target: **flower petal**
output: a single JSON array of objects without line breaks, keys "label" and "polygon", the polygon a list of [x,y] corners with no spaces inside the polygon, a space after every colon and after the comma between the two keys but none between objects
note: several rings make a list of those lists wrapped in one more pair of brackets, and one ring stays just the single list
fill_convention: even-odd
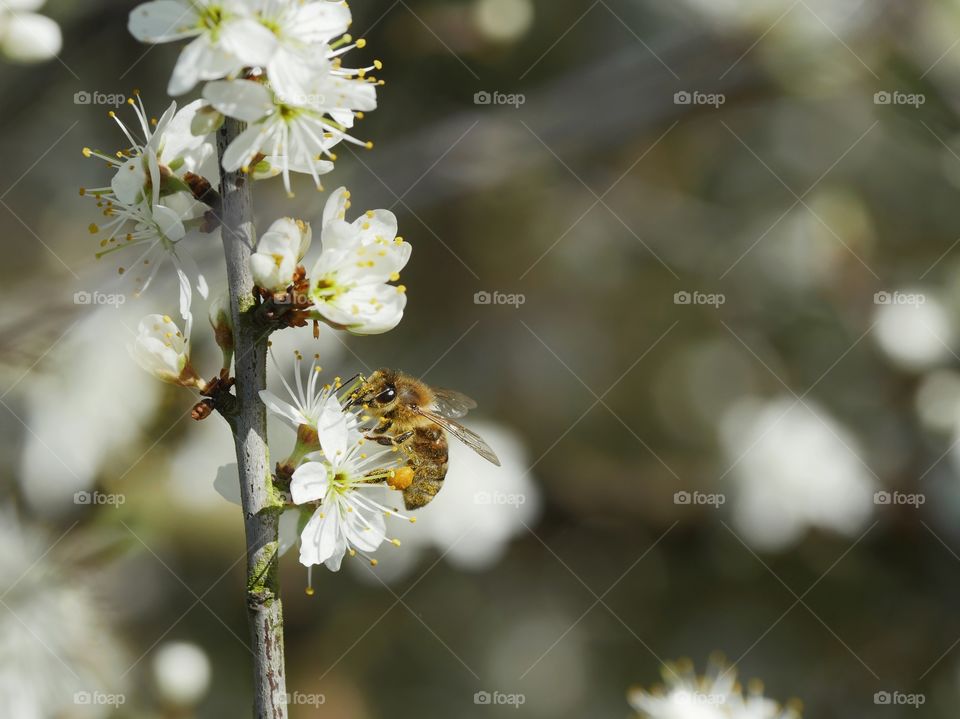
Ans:
[{"label": "flower petal", "polygon": [[302,424],[306,424],[308,420],[296,407],[284,401],[268,390],[260,390],[259,395],[261,400],[270,412],[286,420],[296,429]]},{"label": "flower petal", "polygon": [[325,227],[327,223],[334,219],[345,220],[345,215],[349,198],[349,193],[346,187],[341,186],[332,192],[325,205],[323,213],[322,222],[325,231]]},{"label": "flower petal", "polygon": [[223,114],[248,122],[252,122],[260,119],[273,110],[273,103],[269,90],[260,83],[248,80],[210,82],[204,87],[203,96],[213,107]]},{"label": "flower petal", "polygon": [[250,126],[231,142],[224,154],[222,160],[223,167],[228,171],[234,171],[247,166],[264,145],[269,144],[269,140],[275,130],[274,125],[261,123]]},{"label": "flower petal", "polygon": [[223,465],[218,470],[217,475],[214,481],[214,488],[222,497],[232,504],[241,505],[241,492],[239,482],[238,466],[236,462]]},{"label": "flower petal", "polygon": [[132,10],[129,16],[128,25],[129,32],[139,41],[153,43],[165,43],[198,34],[200,31],[196,24],[197,14],[195,9],[188,3],[177,2],[173,0],[158,0],[142,4]]},{"label": "flower petal", "polygon": [[294,471],[290,486],[291,496],[295,504],[303,504],[324,499],[330,487],[330,477],[331,469],[324,463],[309,461],[300,466]]},{"label": "flower petal", "polygon": [[366,513],[356,509],[348,514],[343,526],[348,542],[361,551],[370,552],[374,551],[381,545],[385,538],[385,520],[383,515],[378,512]]},{"label": "flower petal", "polygon": [[173,96],[181,95],[189,91],[201,80],[217,80],[241,69],[243,65],[234,55],[211,43],[208,36],[202,34],[184,47],[179,56],[168,86],[168,93]]},{"label": "flower petal", "polygon": [[295,546],[299,539],[299,525],[300,509],[288,509],[281,513],[279,520],[279,543],[278,552],[281,557],[293,546]]},{"label": "flower petal", "polygon": [[250,18],[238,18],[222,24],[219,39],[220,46],[227,52],[241,60],[241,64],[245,66],[259,66],[266,65],[274,53],[277,45],[276,38],[273,33],[259,22]]},{"label": "flower petal", "polygon": [[342,461],[346,452],[349,428],[346,415],[335,395],[331,395],[324,405],[317,420],[317,431],[322,451],[328,462],[335,465]]}]

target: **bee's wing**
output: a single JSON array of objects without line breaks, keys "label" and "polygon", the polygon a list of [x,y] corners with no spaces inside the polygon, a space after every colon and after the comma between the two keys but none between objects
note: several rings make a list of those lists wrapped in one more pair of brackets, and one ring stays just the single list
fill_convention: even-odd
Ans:
[{"label": "bee's wing", "polygon": [[482,457],[497,466],[502,466],[496,454],[480,436],[453,420],[442,416],[432,411],[419,408],[414,408],[417,413],[435,423],[476,452]]},{"label": "bee's wing", "polygon": [[443,417],[450,419],[456,419],[466,415],[468,411],[477,407],[477,403],[469,397],[457,391],[447,389],[437,388],[433,390],[436,413]]}]

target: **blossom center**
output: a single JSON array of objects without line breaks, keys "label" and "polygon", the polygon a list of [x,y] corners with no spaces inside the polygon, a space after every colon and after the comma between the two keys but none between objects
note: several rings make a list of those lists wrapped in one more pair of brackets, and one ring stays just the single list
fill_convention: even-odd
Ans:
[{"label": "blossom center", "polygon": [[322,301],[328,301],[349,290],[350,288],[337,283],[334,278],[328,276],[319,279],[315,281],[312,294],[315,299]]},{"label": "blossom center", "polygon": [[207,6],[198,17],[198,26],[203,30],[216,31],[224,20],[224,16],[223,9],[219,6]]}]

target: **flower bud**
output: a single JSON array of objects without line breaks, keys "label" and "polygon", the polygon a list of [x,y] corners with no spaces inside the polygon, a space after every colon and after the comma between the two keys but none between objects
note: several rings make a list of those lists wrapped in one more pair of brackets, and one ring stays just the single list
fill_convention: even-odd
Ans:
[{"label": "flower bud", "polygon": [[211,106],[205,105],[198,109],[191,121],[190,130],[192,135],[201,137],[218,130],[223,124],[224,120],[224,116]]},{"label": "flower bud", "polygon": [[139,324],[137,338],[128,348],[131,355],[143,369],[162,381],[187,387],[201,387],[202,382],[189,362],[189,344],[183,334],[170,317],[157,314],[153,314],[145,317]]},{"label": "flower bud", "polygon": [[251,257],[251,269],[255,284],[264,289],[276,292],[284,292],[294,281],[294,277],[297,267],[310,246],[312,235],[310,224],[290,218],[282,218],[273,223],[258,243],[257,250]]},{"label": "flower bud", "polygon": [[229,293],[224,291],[212,301],[209,311],[209,320],[214,332],[215,340],[223,354],[223,367],[229,370],[235,347]]}]

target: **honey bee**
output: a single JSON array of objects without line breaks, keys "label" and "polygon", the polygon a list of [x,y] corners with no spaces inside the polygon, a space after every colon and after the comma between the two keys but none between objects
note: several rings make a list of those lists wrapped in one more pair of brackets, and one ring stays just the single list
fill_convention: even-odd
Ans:
[{"label": "honey bee", "polygon": [[472,399],[456,391],[429,387],[420,380],[399,371],[384,368],[376,371],[348,397],[348,406],[361,404],[369,414],[380,421],[368,438],[381,444],[400,447],[408,456],[407,466],[411,471],[396,474],[399,481],[390,481],[390,486],[402,491],[406,510],[413,510],[427,505],[441,489],[448,469],[448,447],[446,431],[495,465],[501,466],[497,455],[481,437],[455,421],[477,406]]}]

